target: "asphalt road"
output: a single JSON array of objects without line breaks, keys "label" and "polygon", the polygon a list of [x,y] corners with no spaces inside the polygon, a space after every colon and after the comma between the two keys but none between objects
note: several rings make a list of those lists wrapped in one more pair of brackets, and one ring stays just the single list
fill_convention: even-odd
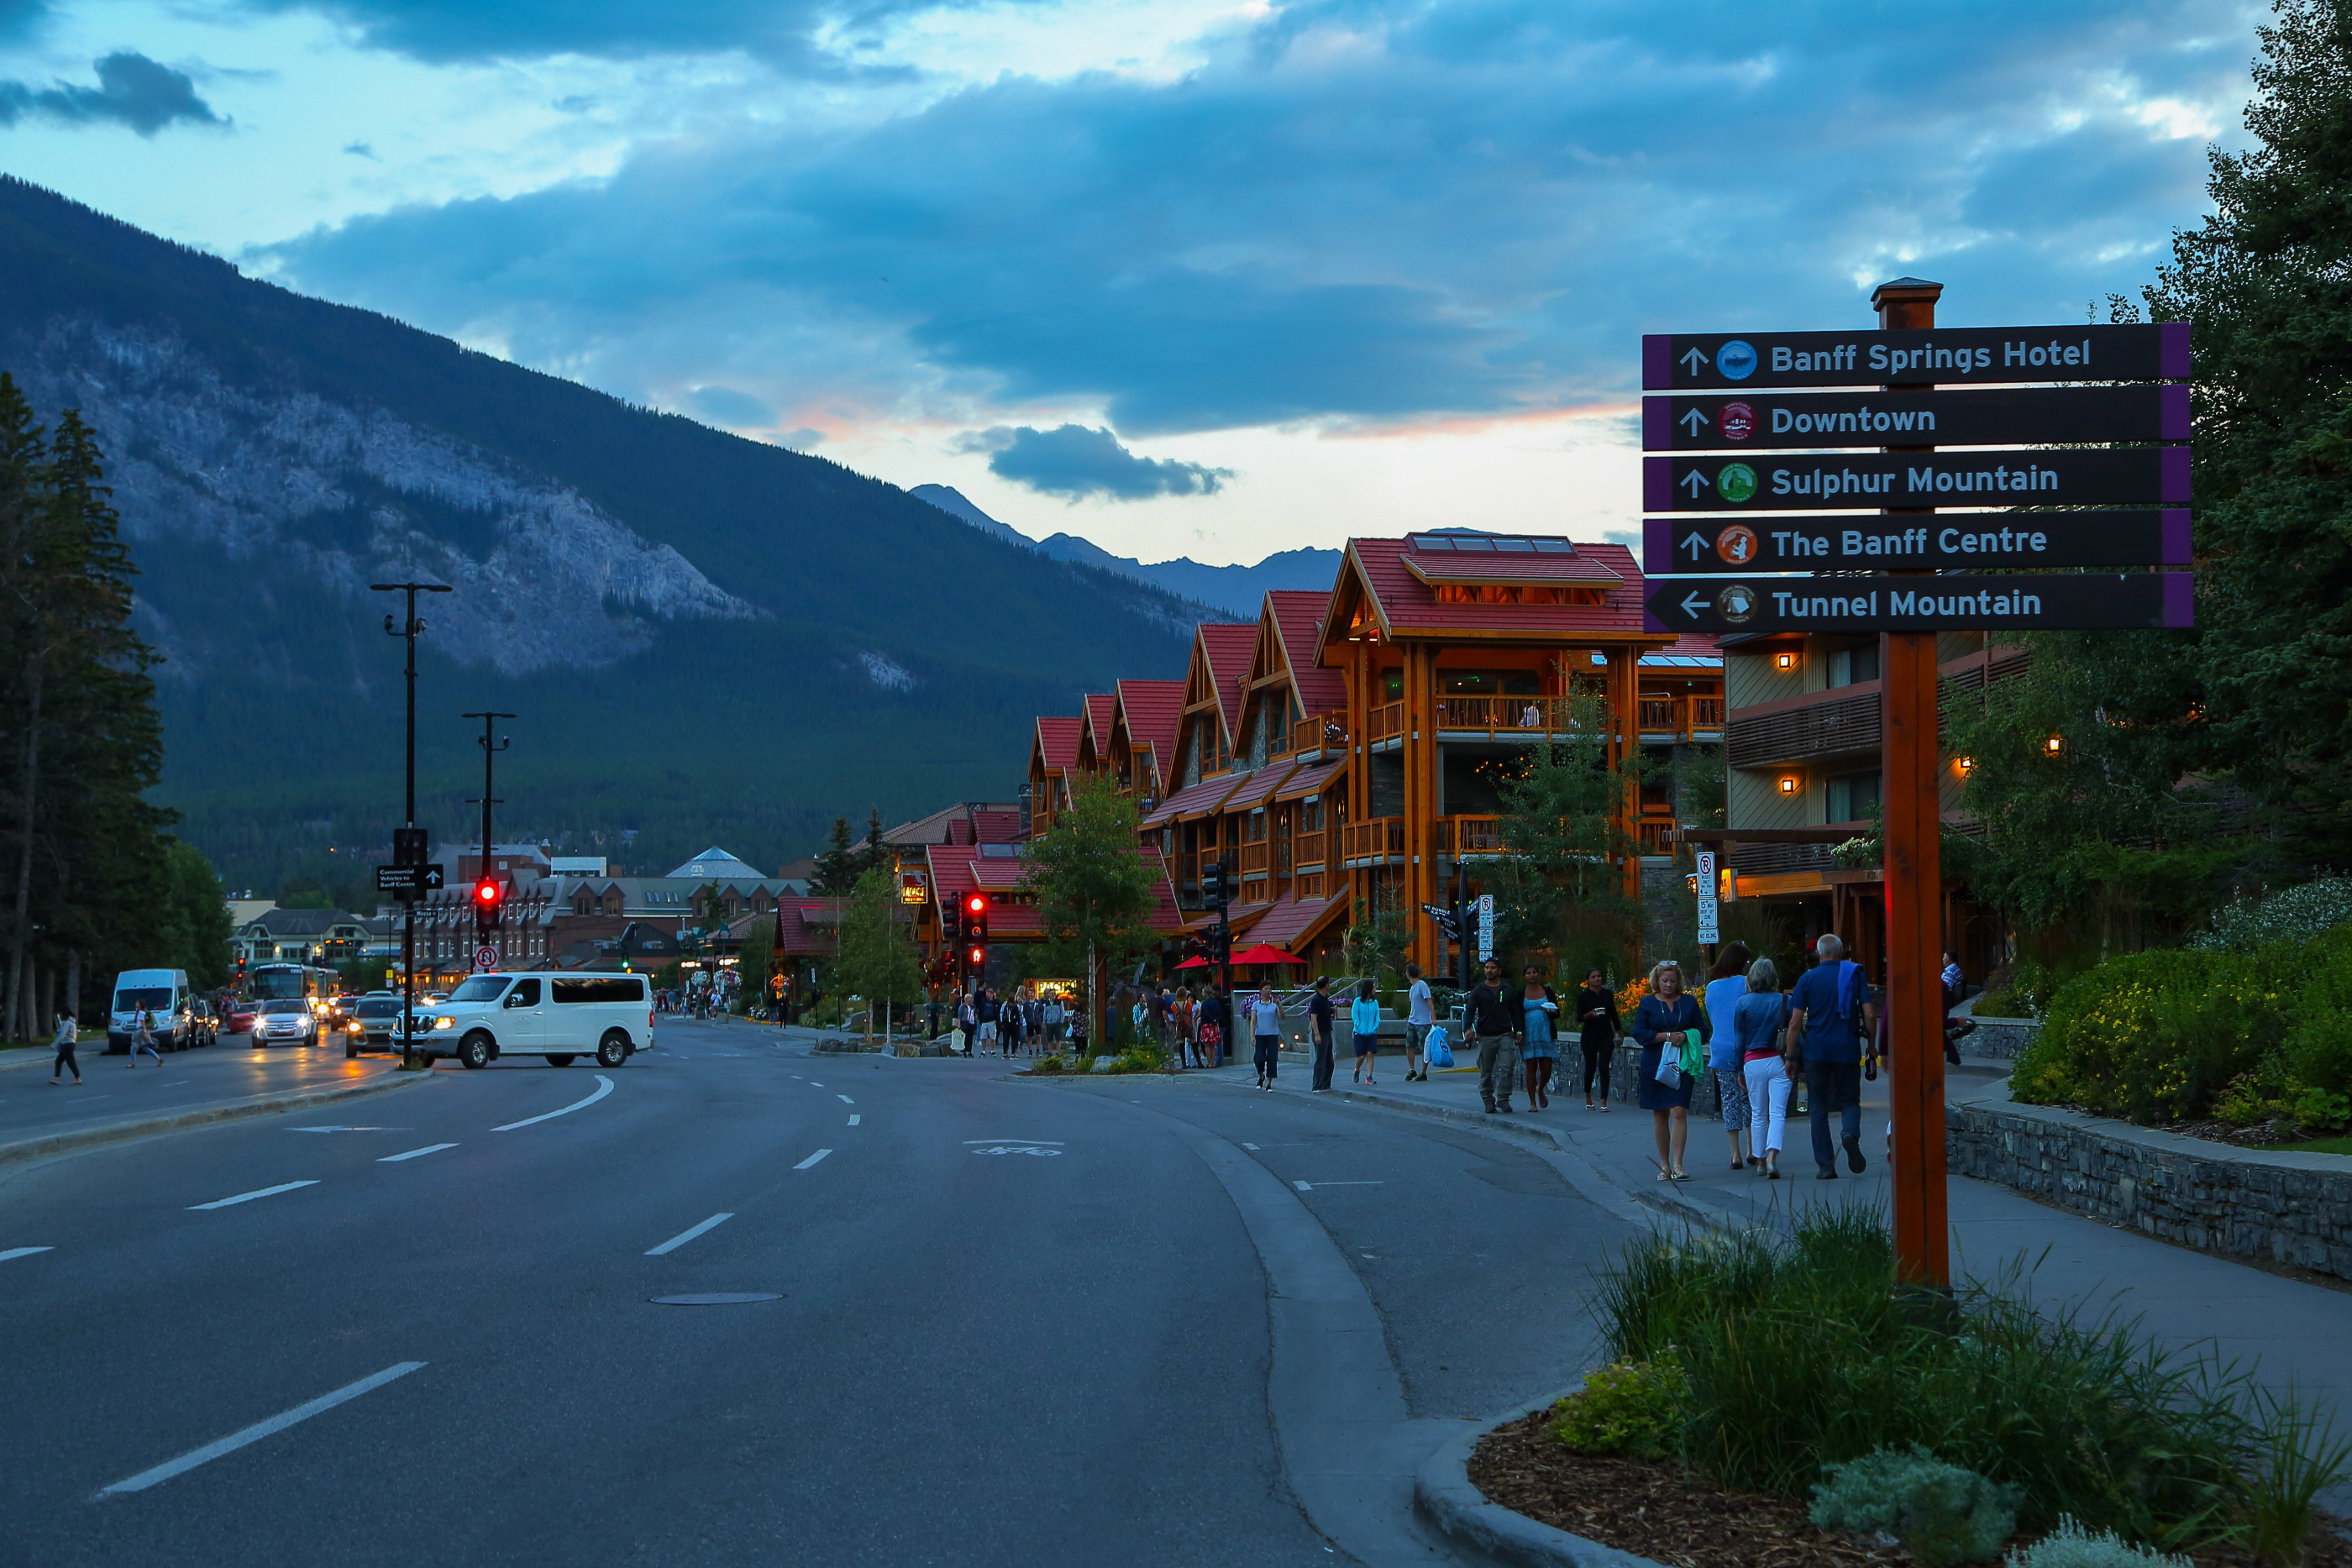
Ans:
[{"label": "asphalt road", "polygon": [[49,1085],[50,1051],[39,1051],[37,1063],[0,1071],[0,1144],[95,1124],[194,1111],[254,1098],[360,1083],[395,1068],[397,1058],[378,1054],[346,1060],[341,1045],[330,1049],[276,1046],[256,1051],[246,1036],[238,1034],[212,1046],[166,1053],[161,1060],[104,1056],[102,1042],[77,1051],[84,1084]]},{"label": "asphalt road", "polygon": [[[1409,1420],[1360,1438],[1366,1450],[1432,1446],[1451,1420],[1489,1416],[1586,1365],[1580,1286],[1627,1229],[1524,1149],[1469,1132],[1213,1076],[1011,1082],[998,1062],[805,1056],[757,1029],[663,1020],[661,1049],[611,1072],[516,1061],[306,1115],[242,1122],[0,1168],[0,1563],[1255,1564],[1443,1560],[1403,1524],[1401,1489],[1379,1477],[1375,1501],[1333,1519],[1329,1488],[1291,1483],[1316,1411],[1355,1392],[1310,1375],[1328,1344],[1275,1333],[1287,1306],[1268,1287],[1336,1254],[1321,1293],[1370,1301]],[[662,1305],[655,1298],[703,1292],[774,1295],[738,1305]]]}]

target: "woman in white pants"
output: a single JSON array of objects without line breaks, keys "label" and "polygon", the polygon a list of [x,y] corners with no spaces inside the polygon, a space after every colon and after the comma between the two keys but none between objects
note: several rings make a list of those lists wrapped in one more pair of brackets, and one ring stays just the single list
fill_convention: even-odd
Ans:
[{"label": "woman in white pants", "polygon": [[1746,990],[1734,1009],[1733,1021],[1750,1110],[1748,1149],[1752,1155],[1761,1153],[1766,1178],[1780,1180],[1777,1162],[1783,1142],[1791,1082],[1782,1054],[1788,1015],[1787,998],[1780,993],[1776,967],[1769,959],[1759,959],[1747,969]]}]

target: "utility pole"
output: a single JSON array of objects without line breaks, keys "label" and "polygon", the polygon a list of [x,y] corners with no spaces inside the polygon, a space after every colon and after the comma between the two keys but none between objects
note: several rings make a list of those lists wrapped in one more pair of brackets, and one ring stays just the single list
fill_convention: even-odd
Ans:
[{"label": "utility pole", "polygon": [[[426,624],[416,613],[417,593],[446,593],[454,591],[449,585],[411,582],[371,584],[372,591],[405,593],[405,615],[396,628],[394,615],[386,614],[384,627],[385,634],[404,639],[406,705],[404,827],[395,837],[394,859],[395,865],[424,865],[428,852],[415,821],[416,688],[416,641]],[[404,894],[404,915],[403,957],[404,998],[401,1034],[404,1067],[414,1069],[417,1061],[410,1037],[415,1001],[415,892]]]},{"label": "utility pole", "polygon": [[[517,717],[513,713],[486,711],[463,714],[463,717],[483,719],[484,731],[478,740],[485,754],[484,796],[478,800],[482,807],[481,856],[477,883],[491,876],[490,858],[492,847],[492,806],[504,802],[492,798],[494,759],[498,754],[510,747],[512,737],[494,737],[494,726],[497,719]],[[480,901],[474,899],[478,923],[482,915]]]}]

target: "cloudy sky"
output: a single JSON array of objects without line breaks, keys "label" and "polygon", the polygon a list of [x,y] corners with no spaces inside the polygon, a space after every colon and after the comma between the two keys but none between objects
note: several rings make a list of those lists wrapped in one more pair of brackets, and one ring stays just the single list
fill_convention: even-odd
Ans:
[{"label": "cloudy sky", "polygon": [[1632,525],[1639,497],[1631,423],[1643,330],[1864,324],[1872,284],[1905,273],[1943,280],[1951,324],[2075,322],[2106,291],[2134,289],[2201,206],[2207,147],[2236,145],[2261,6],[2189,0],[1660,4],[1648,0],[0,0],[0,168],[308,292],[373,308],[510,359],[907,484],[950,483],[1024,533],[1078,532],[1120,553],[1226,561],[1419,525],[1609,533]]}]

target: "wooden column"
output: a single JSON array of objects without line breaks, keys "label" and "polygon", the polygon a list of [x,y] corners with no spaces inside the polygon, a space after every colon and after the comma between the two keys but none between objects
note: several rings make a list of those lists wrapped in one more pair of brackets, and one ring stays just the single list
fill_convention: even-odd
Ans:
[{"label": "wooden column", "polygon": [[[1882,647],[1883,715],[1882,789],[1885,826],[1886,1007],[1889,1010],[1889,1062],[1894,1145],[1891,1173],[1895,1250],[1899,1268],[1914,1282],[1942,1288],[1949,1282],[1941,992],[1940,754],[1937,718],[1937,634],[1929,632],[1885,633]],[[1941,285],[1906,280],[1882,286],[1873,296],[1882,329],[1933,329]]]},{"label": "wooden column", "polygon": [[[1612,764],[1620,764],[1639,749],[1638,674],[1639,649],[1620,643],[1610,650],[1609,683],[1612,747],[1610,754]],[[1620,801],[1621,828],[1629,839],[1636,837],[1640,808],[1638,787],[1628,787]],[[1627,896],[1639,902],[1643,890],[1638,842],[1626,861],[1623,891]]]},{"label": "wooden column", "polygon": [[[1370,689],[1373,674],[1370,643],[1359,640],[1349,643],[1349,685],[1347,718],[1348,799],[1349,822],[1360,822],[1367,818],[1369,799],[1368,759],[1365,738],[1370,703]],[[1353,920],[1356,899],[1363,898],[1369,914],[1370,872],[1352,871],[1343,873],[1349,881],[1349,919]],[[1337,835],[1342,832],[1337,823],[1329,823],[1327,830]]]}]

